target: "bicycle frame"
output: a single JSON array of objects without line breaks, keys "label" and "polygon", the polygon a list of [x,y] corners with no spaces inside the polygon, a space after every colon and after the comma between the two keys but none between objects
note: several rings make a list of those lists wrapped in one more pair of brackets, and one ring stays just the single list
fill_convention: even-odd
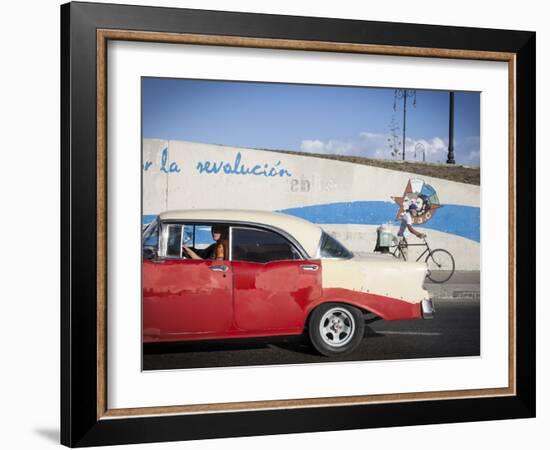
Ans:
[{"label": "bicycle frame", "polygon": [[[406,247],[418,246],[422,246],[426,247],[424,251],[417,257],[416,262],[420,261],[424,256],[424,255],[432,253],[428,243],[424,238],[423,243],[410,244],[408,243],[407,242]],[[398,258],[399,256],[396,255],[397,251],[398,251],[406,262],[407,259],[402,249],[402,248],[406,246],[399,244],[395,245],[395,250],[391,253],[394,257]]]},{"label": "bicycle frame", "polygon": [[[401,255],[404,261],[407,261],[407,257],[403,250],[405,248],[419,246],[425,247],[424,251],[416,258],[416,262],[418,262],[425,257],[426,264],[430,258],[437,267],[433,273],[428,269],[427,277],[434,283],[442,283],[448,281],[454,273],[455,267],[454,257],[446,249],[437,248],[432,250],[424,237],[423,243],[413,244],[405,243],[407,244],[400,243],[397,245],[390,247],[395,247],[395,250],[391,254],[398,259]],[[449,275],[442,279],[437,273],[437,270],[440,270],[442,266],[439,262],[439,257],[436,261],[432,255],[437,252],[442,252],[447,254],[450,262],[450,269],[444,269],[443,274],[446,272]],[[435,274],[438,276],[431,276]]]}]

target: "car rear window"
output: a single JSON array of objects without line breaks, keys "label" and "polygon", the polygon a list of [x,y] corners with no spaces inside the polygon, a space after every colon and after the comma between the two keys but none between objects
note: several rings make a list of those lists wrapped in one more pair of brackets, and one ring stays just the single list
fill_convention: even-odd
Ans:
[{"label": "car rear window", "polygon": [[328,258],[349,259],[353,257],[353,253],[347,249],[338,241],[335,238],[324,232],[323,231],[321,239],[320,256],[323,258]]}]

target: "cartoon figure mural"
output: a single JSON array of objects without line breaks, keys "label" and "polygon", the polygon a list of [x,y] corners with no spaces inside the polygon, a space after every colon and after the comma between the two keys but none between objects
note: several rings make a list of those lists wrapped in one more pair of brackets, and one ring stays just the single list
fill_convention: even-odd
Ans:
[{"label": "cartoon figure mural", "polygon": [[400,220],[402,215],[407,211],[411,203],[415,203],[417,208],[417,215],[412,218],[414,224],[422,224],[427,222],[434,217],[438,208],[442,207],[439,200],[436,190],[430,185],[423,180],[419,179],[409,179],[402,197],[391,197],[399,206],[396,216],[396,220]]}]

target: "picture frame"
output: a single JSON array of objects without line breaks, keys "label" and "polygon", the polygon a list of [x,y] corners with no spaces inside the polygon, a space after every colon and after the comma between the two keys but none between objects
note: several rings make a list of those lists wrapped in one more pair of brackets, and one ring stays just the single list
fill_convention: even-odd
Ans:
[{"label": "picture frame", "polygon": [[[72,447],[306,432],[535,417],[535,264],[532,239],[535,233],[535,33],[531,32],[241,13],[72,2],[61,6],[61,277],[61,443]],[[509,383],[507,388],[349,397],[332,397],[210,404],[200,406],[178,405],[124,410],[110,409],[107,403],[107,264],[107,134],[107,42],[116,40],[245,48],[257,48],[361,54],[496,61],[507,62],[509,72],[508,225],[509,275],[508,296],[509,318]]]}]

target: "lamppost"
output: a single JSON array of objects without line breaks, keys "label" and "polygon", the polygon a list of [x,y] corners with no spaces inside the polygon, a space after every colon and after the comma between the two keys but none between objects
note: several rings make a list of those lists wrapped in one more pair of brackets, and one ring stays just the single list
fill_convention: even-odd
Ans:
[{"label": "lamppost", "polygon": [[415,152],[414,156],[416,160],[417,156],[417,150],[418,152],[422,151],[423,157],[423,162],[427,161],[426,160],[425,150],[425,146],[420,142],[418,142],[415,146]]},{"label": "lamppost", "polygon": [[406,118],[407,98],[413,98],[413,106],[416,106],[416,90],[400,89],[394,89],[394,111],[396,111],[396,107],[397,101],[403,99],[403,128],[402,151],[402,158],[404,162],[405,156]]},{"label": "lamppost", "polygon": [[451,91],[449,97],[449,140],[448,153],[447,164],[455,164],[454,153],[454,92]]}]

